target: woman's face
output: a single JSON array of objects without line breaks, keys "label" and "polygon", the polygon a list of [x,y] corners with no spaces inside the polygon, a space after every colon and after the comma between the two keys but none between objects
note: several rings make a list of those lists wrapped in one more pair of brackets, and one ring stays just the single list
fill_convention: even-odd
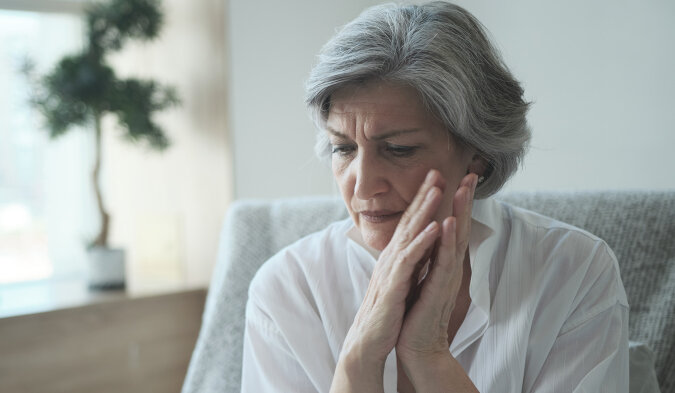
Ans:
[{"label": "woman's face", "polygon": [[440,221],[452,213],[452,200],[461,180],[469,171],[478,172],[474,168],[480,160],[472,149],[460,147],[439,122],[429,114],[413,88],[389,83],[371,83],[365,85],[345,88],[332,95],[326,128],[332,147],[332,170],[348,210],[364,241],[373,248],[381,250],[388,244],[403,213],[411,202],[430,169],[438,169],[446,181],[444,199],[436,219]]}]

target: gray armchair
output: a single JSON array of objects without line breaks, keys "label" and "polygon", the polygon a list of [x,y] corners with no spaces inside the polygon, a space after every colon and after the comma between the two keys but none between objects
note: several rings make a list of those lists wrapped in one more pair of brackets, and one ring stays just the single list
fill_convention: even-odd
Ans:
[{"label": "gray armchair", "polygon": [[[640,390],[634,384],[633,372],[654,360],[656,373],[662,392],[675,392],[675,191],[663,192],[514,193],[497,196],[509,203],[542,213],[590,231],[606,241],[613,249],[618,259],[631,310],[629,324],[630,340],[645,343],[654,353],[644,347],[631,352],[631,392]],[[342,200],[326,197],[267,201],[237,201],[230,209],[221,235],[219,255],[212,279],[203,316],[201,331],[193,354],[183,388],[183,393],[204,392],[239,392],[245,308],[249,283],[261,264],[283,247],[308,234],[324,228],[331,222],[347,217]]]}]

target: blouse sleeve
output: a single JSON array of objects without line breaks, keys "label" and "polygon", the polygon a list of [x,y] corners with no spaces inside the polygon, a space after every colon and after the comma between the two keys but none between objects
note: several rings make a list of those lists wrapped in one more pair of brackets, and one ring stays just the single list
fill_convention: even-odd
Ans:
[{"label": "blouse sleeve", "polygon": [[599,274],[587,275],[588,285],[582,285],[573,309],[555,340],[530,392],[610,392],[627,393],[629,384],[628,377],[628,308],[615,257],[607,247],[604,252],[599,253],[600,261],[594,265],[601,267]]},{"label": "blouse sleeve", "polygon": [[244,337],[241,390],[242,393],[292,392],[313,392],[317,391],[303,369],[292,354],[289,346],[269,318],[250,298],[246,310],[246,321]]},{"label": "blouse sleeve", "polygon": [[592,318],[570,331],[558,336],[552,348],[532,391],[537,392],[608,392],[627,393],[629,384],[628,377],[628,312],[626,307],[618,304]]}]

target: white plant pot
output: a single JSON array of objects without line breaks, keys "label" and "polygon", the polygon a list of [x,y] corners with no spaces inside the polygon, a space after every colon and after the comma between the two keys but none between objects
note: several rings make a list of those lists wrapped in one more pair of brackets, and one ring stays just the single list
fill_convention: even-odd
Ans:
[{"label": "white plant pot", "polygon": [[87,250],[88,257],[87,266],[87,277],[89,288],[94,289],[124,289],[126,285],[125,280],[125,251],[122,249],[113,249],[101,247],[93,247]]}]

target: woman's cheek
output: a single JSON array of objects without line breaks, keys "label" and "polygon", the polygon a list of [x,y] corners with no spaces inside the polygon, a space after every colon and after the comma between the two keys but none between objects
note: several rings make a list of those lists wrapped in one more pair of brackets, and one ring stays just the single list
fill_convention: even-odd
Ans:
[{"label": "woman's cheek", "polygon": [[348,163],[344,160],[334,157],[333,157],[331,166],[334,178],[338,185],[343,195],[346,193],[346,188],[350,187],[350,182],[348,168]]},{"label": "woman's cheek", "polygon": [[341,160],[337,158],[333,158],[332,163],[332,171],[335,178],[338,182],[342,182],[344,181],[343,177],[347,174],[348,165],[346,164],[344,160]]},{"label": "woman's cheek", "polygon": [[412,202],[422,186],[427,175],[432,168],[428,166],[416,166],[414,167],[408,168],[408,170],[402,173],[401,179],[407,183],[404,187],[406,191],[404,197],[408,204]]}]

